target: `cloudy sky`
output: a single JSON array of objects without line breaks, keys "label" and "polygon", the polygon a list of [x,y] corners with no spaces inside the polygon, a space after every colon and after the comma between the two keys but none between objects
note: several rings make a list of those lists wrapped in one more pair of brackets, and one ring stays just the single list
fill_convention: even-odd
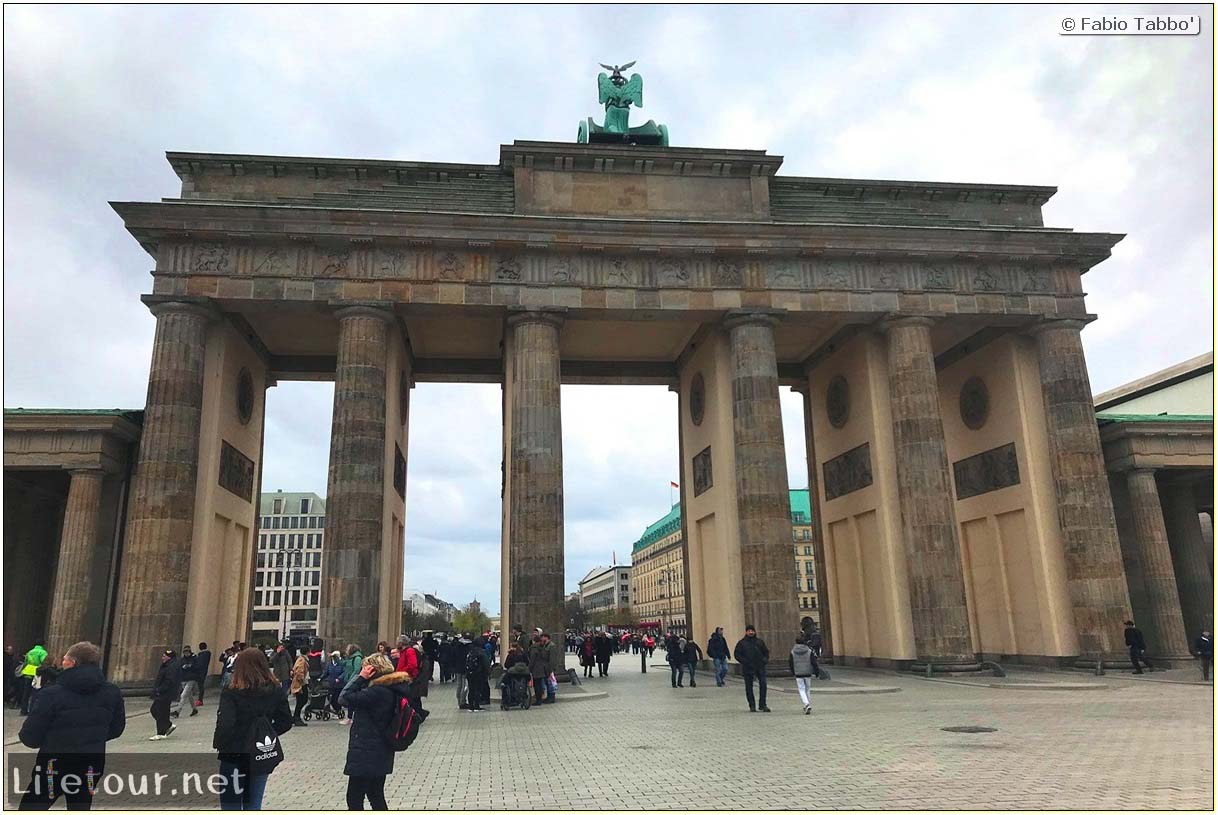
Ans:
[{"label": "cloudy sky", "polygon": [[[1084,277],[1090,309],[1101,317],[1083,333],[1095,391],[1103,390],[1213,348],[1212,14],[1200,5],[1155,9],[1203,16],[1199,37],[1065,37],[1058,34],[1063,16],[1144,13],[1149,7],[669,7],[353,8],[227,7],[61,8],[8,5],[4,11],[4,406],[14,407],[142,407],[154,324],[138,297],[151,289],[150,259],[125,232],[107,201],[156,200],[179,192],[164,150],[494,163],[500,144],[516,139],[573,140],[578,120],[595,112],[595,63],[636,60],[646,82],[644,117],[668,124],[675,146],[764,148],[785,157],[783,174],[1057,185],[1060,191],[1044,209],[1048,225],[1128,234],[1109,260]],[[495,385],[418,385],[412,401],[406,585],[498,609],[500,408]],[[570,588],[592,566],[625,557],[643,527],[665,511],[677,465],[675,396],[660,388],[570,387],[563,387],[567,577]],[[264,487],[325,492],[332,385],[284,382],[270,392]],[[806,486],[800,402],[783,395],[791,485]]]}]

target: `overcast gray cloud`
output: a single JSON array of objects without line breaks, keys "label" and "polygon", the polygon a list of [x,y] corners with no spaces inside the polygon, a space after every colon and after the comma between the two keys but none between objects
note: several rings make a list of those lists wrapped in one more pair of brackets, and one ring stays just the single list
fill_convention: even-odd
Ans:
[{"label": "overcast gray cloud", "polygon": [[[284,7],[4,8],[5,264],[5,405],[10,406],[142,406],[154,323],[138,296],[150,289],[150,262],[105,202],[177,195],[176,178],[163,158],[165,149],[494,163],[498,145],[516,139],[572,140],[578,120],[595,112],[595,63],[636,59],[647,83],[644,116],[668,124],[677,145],[762,148],[785,156],[785,174],[1043,184],[1061,188],[1045,209],[1048,225],[1128,233],[1111,258],[1083,278],[1097,322],[1084,333],[1094,387],[1101,390],[1212,348],[1212,25],[1210,7],[1155,8],[1203,16],[1199,37],[1062,37],[1057,32],[1065,14],[1137,13],[1149,7],[512,7],[508,8]],[[412,403],[406,585],[498,607],[500,404],[495,386],[418,385]],[[663,388],[563,388],[568,585],[616,552],[620,562],[642,528],[667,508],[667,482],[676,477],[675,397]],[[269,396],[265,487],[324,491],[332,385],[284,382]],[[782,397],[792,485],[806,484],[799,399]]]}]

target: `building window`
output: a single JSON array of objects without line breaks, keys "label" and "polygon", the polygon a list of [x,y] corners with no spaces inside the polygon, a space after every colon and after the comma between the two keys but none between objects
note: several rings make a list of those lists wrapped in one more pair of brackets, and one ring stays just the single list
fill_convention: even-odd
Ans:
[{"label": "building window", "polygon": [[306,516],[309,512],[310,500],[306,498],[300,500],[300,513]]},{"label": "building window", "polygon": [[815,587],[814,584],[814,580],[811,578],[806,578],[806,587],[808,591],[813,591]]},{"label": "building window", "polygon": [[271,522],[271,529],[280,529],[280,518],[276,516],[277,517],[272,517]]},{"label": "building window", "polygon": [[325,525],[325,516],[318,516],[318,529],[324,529]]},{"label": "building window", "polygon": [[812,546],[804,546],[804,556],[813,556]]},{"label": "building window", "polygon": [[274,609],[256,610],[253,611],[252,622],[279,622],[279,609]]},{"label": "building window", "polygon": [[293,621],[317,621],[317,609],[293,609],[290,615],[290,619]]},{"label": "building window", "polygon": [[804,570],[805,574],[811,575],[813,572],[813,561],[804,561]]},{"label": "building window", "polygon": [[808,608],[808,597],[801,597],[800,602],[801,608]]},{"label": "building window", "polygon": [[282,499],[276,498],[273,502],[273,514],[277,515],[282,514],[283,508],[283,504]]},{"label": "building window", "polygon": [[[256,581],[255,583],[256,587],[261,587],[264,585],[265,577],[265,572],[259,571],[256,574]],[[261,593],[258,594],[261,596]]]}]

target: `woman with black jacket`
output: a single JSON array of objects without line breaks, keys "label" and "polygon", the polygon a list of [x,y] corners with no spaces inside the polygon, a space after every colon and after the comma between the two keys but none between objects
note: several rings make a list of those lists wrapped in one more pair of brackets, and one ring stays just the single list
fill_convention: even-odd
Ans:
[{"label": "woman with black jacket", "polygon": [[271,671],[266,655],[257,648],[247,648],[236,655],[229,685],[221,692],[213,741],[220,763],[220,773],[229,782],[220,793],[221,809],[260,810],[269,772],[259,773],[252,768],[250,752],[254,725],[260,718],[267,717],[276,734],[280,736],[292,728],[292,716],[286,692]]},{"label": "woman with black jacket", "polygon": [[411,678],[406,672],[395,671],[394,666],[384,654],[376,653],[365,658],[360,672],[348,684],[340,695],[339,704],[353,711],[344,775],[349,776],[346,798],[349,810],[362,810],[365,797],[374,810],[388,810],[384,795],[385,777],[393,771],[394,753],[386,734],[400,701],[409,697]]}]

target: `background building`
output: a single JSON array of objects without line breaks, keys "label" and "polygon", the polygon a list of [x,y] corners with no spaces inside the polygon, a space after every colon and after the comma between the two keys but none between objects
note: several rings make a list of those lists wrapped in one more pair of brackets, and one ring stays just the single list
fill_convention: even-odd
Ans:
[{"label": "background building", "polygon": [[259,533],[254,584],[251,642],[262,643],[284,638],[290,635],[316,636],[319,607],[323,543],[325,524],[325,501],[315,493],[287,493],[279,491],[261,495]]},{"label": "background building", "polygon": [[443,616],[450,623],[457,609],[454,605],[431,594],[414,590],[406,590],[403,599],[403,606],[420,617],[424,617],[435,614]]},{"label": "background building", "polygon": [[[648,527],[632,549],[632,587],[637,622],[658,622],[666,630],[670,628],[680,633],[686,631],[685,594],[680,504],[673,506],[669,513]],[[810,501],[808,489],[789,490],[794,547],[794,572],[801,616],[809,616],[819,624],[820,616],[817,601],[815,560],[813,556]]]},{"label": "background building", "polygon": [[630,584],[631,566],[625,565],[616,565],[592,568],[579,583],[580,604],[584,611],[590,614],[598,611],[623,612],[631,607],[631,588]]}]

